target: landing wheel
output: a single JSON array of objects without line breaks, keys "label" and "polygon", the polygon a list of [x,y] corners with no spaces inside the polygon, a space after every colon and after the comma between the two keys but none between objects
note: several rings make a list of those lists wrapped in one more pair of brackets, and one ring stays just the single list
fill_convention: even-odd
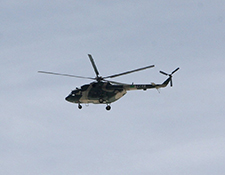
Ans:
[{"label": "landing wheel", "polygon": [[106,110],[110,110],[111,108],[111,106],[107,105],[106,108]]},{"label": "landing wheel", "polygon": [[82,107],[79,103],[78,108],[81,109],[82,109]]}]

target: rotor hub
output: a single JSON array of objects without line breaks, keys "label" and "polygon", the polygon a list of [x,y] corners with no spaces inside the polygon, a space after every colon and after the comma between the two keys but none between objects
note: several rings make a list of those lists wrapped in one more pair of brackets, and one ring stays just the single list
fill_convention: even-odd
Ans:
[{"label": "rotor hub", "polygon": [[100,81],[104,80],[104,78],[100,76],[97,76],[96,79],[96,81],[100,82]]}]

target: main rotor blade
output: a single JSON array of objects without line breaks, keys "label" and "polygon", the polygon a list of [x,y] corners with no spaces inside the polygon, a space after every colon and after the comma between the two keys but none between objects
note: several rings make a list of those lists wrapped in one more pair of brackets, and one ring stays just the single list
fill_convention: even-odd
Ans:
[{"label": "main rotor blade", "polygon": [[178,68],[174,70],[171,74],[173,74],[177,71],[179,70],[179,66]]},{"label": "main rotor blade", "polygon": [[68,74],[64,74],[52,72],[40,71],[38,71],[38,73],[42,73],[47,74],[56,75],[63,76],[72,77],[86,79],[90,79],[95,80],[95,78],[87,77],[72,75]]},{"label": "main rotor blade", "polygon": [[142,67],[144,68],[139,68],[134,70],[128,71],[121,73],[109,76],[103,77],[104,79],[107,78],[113,78],[124,75],[139,71],[150,68],[154,67],[154,65],[149,65],[151,66]]},{"label": "main rotor blade", "polygon": [[99,73],[95,63],[93,59],[91,54],[88,54],[88,55],[93,67],[96,74],[96,77],[98,77]]}]

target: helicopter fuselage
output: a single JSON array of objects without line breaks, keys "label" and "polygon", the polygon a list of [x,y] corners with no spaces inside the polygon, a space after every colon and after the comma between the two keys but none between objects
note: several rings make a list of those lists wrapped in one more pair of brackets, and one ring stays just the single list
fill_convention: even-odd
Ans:
[{"label": "helicopter fuselage", "polygon": [[126,94],[126,89],[124,89],[123,85],[112,85],[111,83],[107,82],[95,82],[88,84],[84,85],[80,88],[78,88],[72,91],[66,98],[67,101],[74,103],[84,103],[103,104],[109,104],[114,102],[119,99]]}]

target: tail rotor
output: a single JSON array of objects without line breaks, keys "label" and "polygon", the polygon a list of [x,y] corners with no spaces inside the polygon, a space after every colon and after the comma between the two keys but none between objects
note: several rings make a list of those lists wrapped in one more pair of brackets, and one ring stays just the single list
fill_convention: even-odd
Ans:
[{"label": "tail rotor", "polygon": [[173,71],[172,72],[171,74],[166,73],[162,71],[158,71],[162,74],[170,77],[170,84],[171,88],[173,85],[172,79],[172,75],[177,71],[179,70],[179,67],[177,68]]}]

